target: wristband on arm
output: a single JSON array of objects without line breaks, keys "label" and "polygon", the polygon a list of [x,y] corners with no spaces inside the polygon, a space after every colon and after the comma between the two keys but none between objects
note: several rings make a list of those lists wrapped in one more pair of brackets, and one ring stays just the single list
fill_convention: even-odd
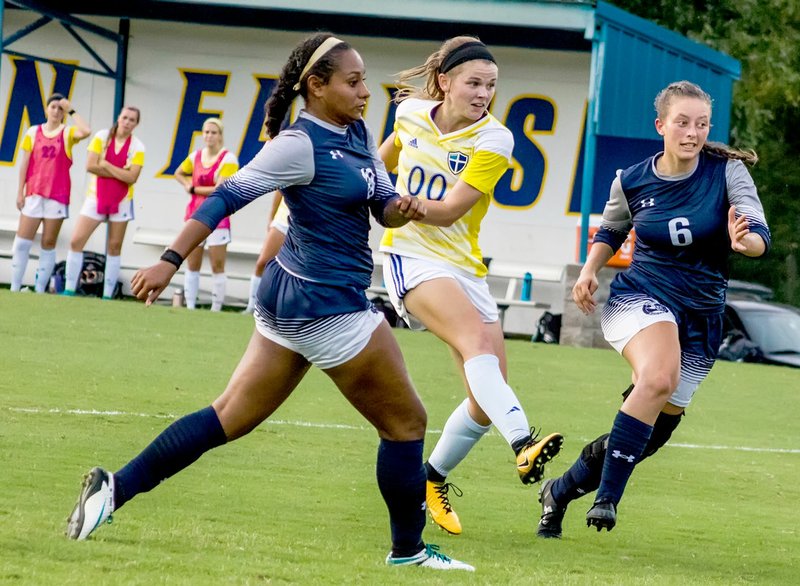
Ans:
[{"label": "wristband on arm", "polygon": [[173,265],[178,269],[179,269],[185,259],[178,253],[172,249],[167,248],[161,256],[160,260],[167,262]]}]

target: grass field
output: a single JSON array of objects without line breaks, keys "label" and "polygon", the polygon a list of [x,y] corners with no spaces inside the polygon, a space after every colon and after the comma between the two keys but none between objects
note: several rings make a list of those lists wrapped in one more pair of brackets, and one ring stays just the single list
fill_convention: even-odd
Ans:
[{"label": "grass field", "polygon": [[[800,370],[723,362],[715,367],[670,445],[637,469],[621,504],[617,529],[599,534],[584,527],[589,498],[573,504],[566,516],[564,539],[543,541],[534,536],[539,513],[536,489],[519,484],[510,449],[496,432],[486,437],[450,478],[465,492],[454,504],[466,529],[462,536],[450,537],[428,525],[424,538],[477,567],[475,575],[386,567],[382,561],[389,548],[387,515],[373,478],[377,437],[320,371],[312,371],[275,417],[241,440],[207,454],[193,466],[119,510],[111,526],[101,527],[88,542],[69,542],[63,535],[64,521],[74,502],[82,474],[95,464],[118,470],[175,417],[206,405],[222,390],[252,331],[252,319],[233,313],[214,314],[91,299],[0,293],[0,584],[537,584],[797,584],[800,579]],[[548,477],[565,471],[585,443],[608,429],[630,374],[616,353],[508,341],[511,380],[533,423],[566,436],[563,454],[549,466]],[[409,369],[429,412],[428,453],[446,417],[464,395],[445,347],[430,334],[397,330]]]}]

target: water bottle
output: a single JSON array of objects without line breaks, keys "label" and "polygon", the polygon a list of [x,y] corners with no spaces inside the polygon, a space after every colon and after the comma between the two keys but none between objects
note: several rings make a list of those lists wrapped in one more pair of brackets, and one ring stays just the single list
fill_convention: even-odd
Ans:
[{"label": "water bottle", "polygon": [[172,307],[182,307],[184,303],[184,297],[183,290],[179,288],[176,288],[173,295],[172,300]]},{"label": "water bottle", "polygon": [[524,274],[521,293],[521,300],[526,301],[531,301],[532,283],[532,275],[529,271]]}]

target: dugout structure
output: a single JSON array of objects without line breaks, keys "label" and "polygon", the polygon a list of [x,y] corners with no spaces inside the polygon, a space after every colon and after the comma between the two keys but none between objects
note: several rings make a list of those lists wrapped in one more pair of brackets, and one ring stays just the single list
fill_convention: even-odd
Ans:
[{"label": "dugout structure", "polygon": [[[353,41],[366,60],[372,96],[364,117],[379,141],[392,131],[391,74],[420,62],[446,38],[462,34],[475,34],[489,45],[500,63],[501,79],[491,111],[515,134],[514,165],[499,183],[480,237],[484,255],[491,258],[490,283],[497,298],[518,301],[520,289],[506,285],[530,272],[533,279],[533,300],[560,313],[565,266],[584,257],[592,214],[601,213],[615,169],[632,165],[661,147],[653,126],[653,97],[669,82],[684,78],[699,84],[715,98],[712,140],[727,141],[733,82],[740,76],[740,64],[734,59],[603,2],[484,0],[172,0],[102,3],[86,0],[69,2],[11,0],[2,13],[3,60],[0,66],[0,118],[0,257],[8,255],[17,217],[13,202],[17,181],[15,159],[26,124],[40,123],[44,108],[35,104],[56,82],[68,85],[95,130],[111,125],[124,99],[142,108],[143,122],[136,131],[147,147],[145,166],[136,187],[136,220],[123,245],[123,281],[137,268],[153,261],[179,230],[184,205],[173,177],[174,169],[192,148],[198,148],[202,119],[214,115],[224,117],[226,144],[245,164],[264,143],[262,106],[291,48],[304,33],[327,29]],[[234,241],[229,248],[229,292],[233,298],[246,298],[247,281],[263,237],[269,201],[252,205],[260,211],[234,218]],[[73,165],[73,213],[81,206],[81,152]],[[19,71],[32,72],[38,66],[39,95],[20,82]],[[64,257],[70,230],[68,219],[58,243],[59,257]],[[10,262],[0,258],[0,281],[8,279]],[[104,91],[94,79],[111,79]],[[536,323],[537,315],[525,317],[527,324]],[[84,65],[87,52],[95,66]]]}]

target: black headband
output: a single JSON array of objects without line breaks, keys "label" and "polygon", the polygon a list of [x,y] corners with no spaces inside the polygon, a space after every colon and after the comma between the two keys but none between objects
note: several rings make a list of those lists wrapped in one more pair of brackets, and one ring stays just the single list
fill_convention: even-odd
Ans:
[{"label": "black headband", "polygon": [[480,41],[466,42],[449,53],[443,60],[439,70],[442,73],[446,73],[455,67],[465,62],[473,60],[487,60],[496,63],[495,59],[486,46]]}]

